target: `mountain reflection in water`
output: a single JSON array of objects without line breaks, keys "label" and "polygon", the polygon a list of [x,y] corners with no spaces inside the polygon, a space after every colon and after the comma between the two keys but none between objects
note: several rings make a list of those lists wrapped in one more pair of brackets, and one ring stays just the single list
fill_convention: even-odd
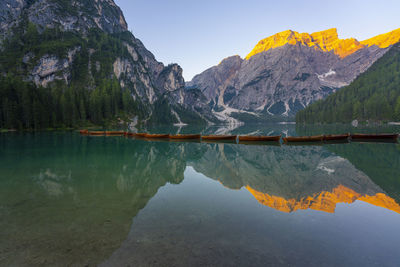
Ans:
[{"label": "mountain reflection in water", "polygon": [[[0,265],[95,265],[105,260],[105,265],[115,263],[110,255],[118,255],[118,250],[128,235],[136,235],[141,226],[135,227],[135,220],[148,224],[146,212],[148,204],[168,184],[178,184],[172,190],[186,190],[184,200],[190,198],[190,190],[196,195],[196,186],[179,187],[186,178],[185,172],[190,168],[206,177],[219,182],[226,188],[240,190],[240,195],[233,195],[223,190],[239,207],[242,197],[248,201],[248,195],[262,204],[278,211],[282,214],[309,209],[333,213],[338,203],[350,204],[359,201],[399,213],[398,189],[400,161],[391,162],[392,172],[385,173],[384,188],[398,188],[384,191],[377,180],[366,175],[372,171],[365,171],[359,166],[378,167],[393,159],[385,158],[385,154],[391,157],[400,154],[398,145],[386,144],[359,147],[355,144],[344,145],[339,148],[334,146],[247,146],[243,145],[152,142],[121,138],[83,137],[74,134],[1,135],[0,140]],[[345,157],[356,149],[365,149],[370,148],[369,153],[363,153],[354,164]],[[192,208],[201,213],[200,202],[208,203],[207,192],[201,193]],[[162,211],[170,214],[170,225],[180,225],[174,218],[180,218],[181,214],[174,214],[180,209],[176,207],[176,211],[169,209]],[[205,209],[201,219],[204,230],[215,227],[206,223],[208,215]],[[174,198],[166,188],[159,197],[165,197],[163,204]],[[373,153],[374,148],[386,152],[377,159]],[[212,191],[217,186],[212,182],[206,190]],[[187,205],[181,210],[191,210],[190,205],[184,202],[180,205]],[[222,234],[217,226],[213,231],[215,235]],[[226,223],[234,225],[227,214]],[[214,204],[222,201],[215,195]],[[157,213],[153,213],[149,218],[157,219]],[[265,208],[256,212],[266,213]],[[255,207],[253,202],[247,202],[250,206]],[[256,213],[246,215],[257,217]],[[149,233],[143,230],[144,237]],[[256,228],[251,234],[257,234]]]},{"label": "mountain reflection in water", "polygon": [[353,203],[357,200],[365,202],[376,206],[381,207],[400,213],[400,206],[391,198],[383,193],[377,193],[375,196],[363,195],[341,185],[331,191],[333,192],[322,192],[313,196],[305,197],[299,200],[293,199],[289,199],[287,200],[278,196],[272,196],[266,193],[258,192],[250,187],[246,187],[260,203],[280,211],[287,212],[291,212],[303,209],[310,209],[333,213],[334,213],[337,203],[345,203],[349,204]]},{"label": "mountain reflection in water", "polygon": [[[363,172],[356,169],[349,161],[330,152],[324,147],[316,146],[284,147],[273,147],[263,146],[253,147],[229,145],[216,145],[210,147],[200,160],[191,163],[197,171],[202,173],[211,178],[219,180],[223,185],[233,189],[238,189],[244,187],[262,204],[284,212],[291,212],[303,209],[312,209],[333,213],[337,203],[352,203],[357,200],[362,201],[400,213],[400,206],[367,176]],[[351,145],[346,148],[352,149]]]}]

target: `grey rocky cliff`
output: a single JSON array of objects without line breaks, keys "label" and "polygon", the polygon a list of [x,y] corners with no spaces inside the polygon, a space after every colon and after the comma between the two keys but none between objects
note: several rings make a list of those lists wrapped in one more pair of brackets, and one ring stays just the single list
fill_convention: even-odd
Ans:
[{"label": "grey rocky cliff", "polygon": [[252,112],[272,116],[276,115],[289,117],[294,116],[296,112],[313,102],[327,96],[339,88],[348,85],[360,74],[365,71],[380,57],[387,52],[388,48],[383,49],[376,46],[366,47],[342,59],[333,53],[298,44],[294,45],[287,44],[283,46],[259,53],[246,60],[236,56],[225,59],[218,65],[213,67],[194,77],[192,81],[187,83],[187,87],[200,89],[207,98],[207,102],[211,105],[217,105],[216,110],[231,109],[238,111]]},{"label": "grey rocky cliff", "polygon": [[0,3],[0,29],[2,33],[4,33],[10,28],[15,25],[15,23],[17,19],[20,15],[24,6],[27,4],[24,0],[2,0]]},{"label": "grey rocky cliff", "polygon": [[185,89],[185,82],[182,75],[183,70],[178,64],[170,64],[162,70],[162,72],[158,75],[157,84],[161,91],[160,101],[165,100],[169,105],[176,124],[186,124],[184,119],[181,118],[189,115],[199,116],[204,122],[210,123],[219,122],[213,113],[211,107],[206,103],[207,99],[201,91],[197,89]]},{"label": "grey rocky cliff", "polygon": [[[32,70],[30,77],[38,87],[39,86],[47,87],[49,83],[57,80],[61,80],[67,83],[71,80],[71,75],[70,71],[72,67],[73,59],[76,53],[81,48],[77,47],[68,51],[68,55],[65,59],[61,59],[56,56],[47,54],[40,58],[38,63]],[[30,55],[26,55],[25,59],[28,63],[30,60]]]},{"label": "grey rocky cliff", "polygon": [[201,117],[205,121],[212,124],[221,122],[215,115],[212,111],[212,108],[207,103],[207,99],[202,92],[198,89],[189,89],[181,88],[181,89],[166,93],[166,96],[169,102],[174,107],[174,111],[176,112],[175,116],[177,117],[177,123],[182,123],[180,114],[182,107],[193,112]]},{"label": "grey rocky cliff", "polygon": [[2,0],[0,3],[0,42],[9,35],[12,35],[12,28],[20,23],[23,15],[27,17],[29,21],[37,25],[39,30],[47,28],[54,28],[59,27],[65,31],[75,30],[85,34],[90,29],[96,27],[108,33],[114,33],[127,31],[128,27],[122,12],[118,6],[111,0],[88,0],[84,2],[75,0],[71,1],[37,0]]},{"label": "grey rocky cliff", "polygon": [[164,68],[163,69],[161,73],[159,73],[157,80],[158,87],[162,89],[164,94],[164,92],[172,92],[178,89],[181,89],[185,87],[185,82],[182,75],[183,71],[181,67],[179,65],[175,64],[171,64]]},{"label": "grey rocky cliff", "polygon": [[187,87],[197,87],[201,88],[205,96],[216,104],[223,104],[222,96],[227,88],[234,83],[243,61],[239,56],[233,56],[223,60],[218,66],[215,66],[205,71],[200,75],[195,76],[192,81],[187,83]]}]

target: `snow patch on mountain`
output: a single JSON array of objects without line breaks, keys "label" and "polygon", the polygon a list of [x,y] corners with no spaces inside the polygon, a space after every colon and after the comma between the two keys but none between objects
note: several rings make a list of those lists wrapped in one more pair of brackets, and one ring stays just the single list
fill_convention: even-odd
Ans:
[{"label": "snow patch on mountain", "polygon": [[253,112],[242,110],[237,109],[226,106],[224,106],[224,110],[223,110],[219,112],[213,111],[213,114],[220,120],[226,123],[236,125],[241,125],[244,123],[232,117],[231,116],[232,113],[244,113],[252,115],[257,117],[260,115],[258,114]]},{"label": "snow patch on mountain", "polygon": [[317,75],[320,80],[323,80],[327,77],[332,75],[336,75],[336,72],[334,70],[330,69],[329,71],[325,73],[320,75],[318,73]]}]

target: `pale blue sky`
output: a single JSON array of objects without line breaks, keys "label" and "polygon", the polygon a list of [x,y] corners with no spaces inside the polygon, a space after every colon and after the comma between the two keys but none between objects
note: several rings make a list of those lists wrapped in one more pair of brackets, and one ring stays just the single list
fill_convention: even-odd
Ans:
[{"label": "pale blue sky", "polygon": [[344,38],[355,37],[360,41],[376,35],[400,28],[400,0],[382,0],[378,1],[366,0],[275,0],[199,0],[195,1],[187,0],[114,0],[123,11],[129,27],[135,36],[140,39],[151,52],[156,56],[157,60],[166,64],[177,63],[183,68],[185,80],[189,81],[193,76],[218,63],[224,58],[233,55],[246,56],[259,40],[278,32],[290,29],[300,32],[312,32],[319,31],[334,27],[338,29],[339,37]]}]

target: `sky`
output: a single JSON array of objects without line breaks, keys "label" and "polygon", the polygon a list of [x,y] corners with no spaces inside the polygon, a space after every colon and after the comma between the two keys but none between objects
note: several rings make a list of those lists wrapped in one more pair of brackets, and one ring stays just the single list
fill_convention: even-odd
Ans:
[{"label": "sky", "polygon": [[178,63],[183,69],[183,74],[186,81],[190,81],[193,76],[219,63],[222,59],[234,55],[245,57],[260,40],[276,33],[289,29],[300,32],[306,32],[310,33],[331,28],[338,28],[339,38],[347,38],[354,37],[360,41],[384,33],[400,28],[400,0],[328,0],[191,0],[114,0],[124,13],[129,29],[155,56],[157,60],[165,64]]}]

